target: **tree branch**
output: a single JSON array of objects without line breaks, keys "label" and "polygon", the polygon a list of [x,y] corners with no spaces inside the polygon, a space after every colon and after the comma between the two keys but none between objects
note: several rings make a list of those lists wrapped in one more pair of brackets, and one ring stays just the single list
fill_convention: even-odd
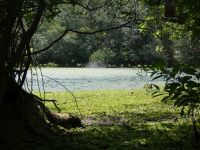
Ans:
[{"label": "tree branch", "polygon": [[18,47],[14,58],[15,62],[14,60],[14,64],[18,58],[19,60],[19,57],[25,49],[27,44],[28,43],[29,43],[33,35],[37,29],[39,23],[42,17],[46,7],[46,4],[44,0],[40,0],[38,4],[38,8],[33,21],[29,28],[25,33],[26,34],[23,34],[21,42]]},{"label": "tree branch", "polygon": [[101,29],[93,31],[85,31],[87,32],[75,30],[69,29],[65,30],[62,35],[55,40],[46,47],[42,49],[31,53],[31,55],[34,55],[45,51],[52,47],[53,45],[59,41],[69,32],[71,32],[79,34],[90,35],[103,32],[108,31],[110,31],[118,29],[126,26],[133,21],[129,21],[125,23],[118,26],[108,28],[104,29]]}]

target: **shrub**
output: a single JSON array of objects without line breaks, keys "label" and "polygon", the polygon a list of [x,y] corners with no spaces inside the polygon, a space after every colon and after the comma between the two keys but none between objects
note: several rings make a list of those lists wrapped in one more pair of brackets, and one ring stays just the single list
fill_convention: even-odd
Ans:
[{"label": "shrub", "polygon": [[151,76],[154,80],[160,78],[164,79],[165,82],[164,89],[163,93],[154,92],[153,95],[154,97],[159,96],[164,94],[164,98],[163,96],[162,101],[163,102],[173,101],[174,106],[180,107],[181,109],[181,113],[180,111],[181,116],[186,115],[190,117],[192,122],[196,138],[200,137],[199,136],[199,133],[196,125],[197,121],[196,121],[199,116],[200,96],[200,70],[195,68],[191,66],[185,65],[177,66],[173,68],[166,68],[164,63],[160,63],[151,67],[146,70],[151,72]]}]

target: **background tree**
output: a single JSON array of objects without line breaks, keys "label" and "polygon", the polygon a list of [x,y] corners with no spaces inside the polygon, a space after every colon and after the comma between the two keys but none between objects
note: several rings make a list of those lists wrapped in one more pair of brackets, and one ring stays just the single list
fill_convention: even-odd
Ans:
[{"label": "background tree", "polygon": [[[170,0],[170,1],[165,0],[163,4],[162,1],[159,1],[159,6],[164,6],[163,14],[161,12],[161,16],[163,20],[162,23],[161,30],[157,30],[159,37],[161,37],[161,44],[163,53],[166,57],[165,51],[170,56],[166,58],[171,58],[170,61],[162,62],[151,67],[150,68],[152,74],[150,75],[156,79],[160,78],[165,80],[165,83],[163,91],[165,96],[162,100],[164,102],[173,101],[174,105],[181,108],[180,112],[181,116],[186,115],[191,118],[192,124],[196,139],[197,143],[199,142],[199,133],[197,125],[197,119],[199,118],[198,114],[200,101],[199,100],[199,70],[196,68],[199,68],[199,31],[199,9],[200,2],[194,1],[179,0],[175,1]],[[159,96],[161,94],[156,92],[152,94],[155,96]],[[162,11],[163,8],[156,6],[157,7]],[[160,87],[154,86],[158,89]],[[171,62],[171,64],[168,63]]]},{"label": "background tree", "polygon": [[[71,12],[67,13],[63,11],[55,18],[53,26],[49,26],[48,24],[44,24],[43,28],[47,30],[39,30],[37,34],[41,35],[45,37],[51,41],[56,35],[52,34],[52,27],[54,32],[60,32],[59,29],[69,28],[73,28],[77,27],[76,30],[80,29],[80,31],[88,31],[92,29],[105,28],[105,25],[110,26],[109,24],[118,25],[116,24],[122,23],[122,21],[132,17],[138,19],[125,27],[114,31],[104,32],[93,35],[77,35],[73,33],[68,34],[70,38],[62,40],[51,48],[54,51],[58,53],[52,56],[52,51],[45,52],[44,54],[40,54],[37,59],[39,64],[44,64],[50,62],[57,63],[62,66],[76,66],[78,63],[78,66],[85,66],[89,61],[91,55],[100,49],[111,49],[114,54],[114,57],[110,57],[109,65],[114,66],[131,66],[140,64],[144,64],[141,62],[143,61],[150,64],[154,62],[154,59],[158,59],[158,54],[153,47],[146,45],[153,45],[153,36],[148,36],[149,32],[140,33],[138,25],[142,22],[145,17],[144,11],[141,4],[138,1],[134,6],[132,1],[127,1],[126,8],[122,5],[111,5],[100,11],[98,10],[92,10],[88,15],[87,10],[78,8],[68,8],[68,6],[62,7],[62,9],[68,10],[72,9]],[[73,20],[73,18],[77,18],[77,13],[81,19]],[[70,56],[66,55],[68,54],[63,51],[69,51]],[[143,38],[144,33],[146,37],[144,42]],[[37,49],[38,44],[33,44],[37,46],[33,48]],[[136,41],[141,38],[140,42]],[[63,18],[67,18],[65,22]],[[73,40],[73,43],[68,41]],[[82,57],[79,56],[84,56],[84,60]],[[134,12],[138,12],[135,15]],[[69,63],[72,61],[73,59],[73,63]],[[48,43],[48,40],[45,41]]]}]

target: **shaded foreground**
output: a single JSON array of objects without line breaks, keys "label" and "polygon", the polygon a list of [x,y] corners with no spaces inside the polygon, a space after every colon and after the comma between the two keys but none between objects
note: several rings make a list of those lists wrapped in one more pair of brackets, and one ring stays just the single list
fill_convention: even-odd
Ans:
[{"label": "shaded foreground", "polygon": [[[26,150],[30,149],[39,150],[51,150],[58,149],[56,150],[73,149],[82,150],[89,149],[95,150],[110,149],[131,149],[129,150],[136,149],[140,150],[143,149],[150,149],[154,150],[161,149],[175,150],[179,149],[184,150],[189,150],[198,149],[198,146],[194,140],[192,128],[189,120],[185,119],[180,119],[177,114],[178,110],[169,104],[161,104],[159,98],[152,99],[150,94],[144,90],[124,91],[126,90],[110,90],[108,91],[92,91],[76,92],[75,95],[77,99],[78,109],[75,100],[70,94],[62,92],[46,93],[46,99],[58,99],[57,103],[62,113],[77,115],[82,118],[82,122],[85,128],[68,129],[66,134],[55,135],[54,138],[47,140],[47,137],[40,136],[36,133],[30,134],[29,129],[18,131],[17,132],[13,126],[13,130],[16,136],[5,144],[4,139],[0,136],[0,149]],[[44,103],[52,110],[56,112],[57,110],[52,103]],[[14,121],[9,124],[10,126],[20,125],[20,123],[16,124],[17,120],[8,119]],[[4,125],[5,132],[8,125]]]},{"label": "shaded foreground", "polygon": [[[72,133],[72,143],[74,143],[71,149],[137,149],[177,149],[183,149],[187,150],[194,149],[198,149],[198,144],[196,144],[193,135],[192,127],[188,118],[182,119],[177,114],[178,110],[173,105],[160,103],[160,99],[156,98],[152,99],[150,94],[144,90],[125,91],[121,90],[111,91],[88,91],[75,93],[76,97],[77,97],[78,107],[81,113],[81,117],[85,128],[75,129],[69,131]],[[74,100],[70,95],[62,93],[51,93],[46,96],[49,98],[54,98],[58,99],[58,103],[62,112],[80,115]],[[51,105],[48,106],[52,109],[56,109]]]}]

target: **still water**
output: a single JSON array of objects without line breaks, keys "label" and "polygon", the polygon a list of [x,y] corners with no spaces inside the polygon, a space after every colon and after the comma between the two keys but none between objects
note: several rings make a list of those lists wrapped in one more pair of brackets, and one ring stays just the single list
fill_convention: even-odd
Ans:
[{"label": "still water", "polygon": [[26,85],[25,83],[25,88],[29,87],[29,89],[38,90],[45,90],[46,92],[51,91],[62,91],[66,90],[64,86],[68,89],[72,91],[81,90],[88,90],[111,89],[130,89],[144,87],[142,86],[146,83],[151,82],[149,75],[145,74],[146,73],[141,73],[141,69],[123,68],[42,68],[41,70],[39,69],[33,69],[31,74],[31,71],[28,72],[27,81]]}]

